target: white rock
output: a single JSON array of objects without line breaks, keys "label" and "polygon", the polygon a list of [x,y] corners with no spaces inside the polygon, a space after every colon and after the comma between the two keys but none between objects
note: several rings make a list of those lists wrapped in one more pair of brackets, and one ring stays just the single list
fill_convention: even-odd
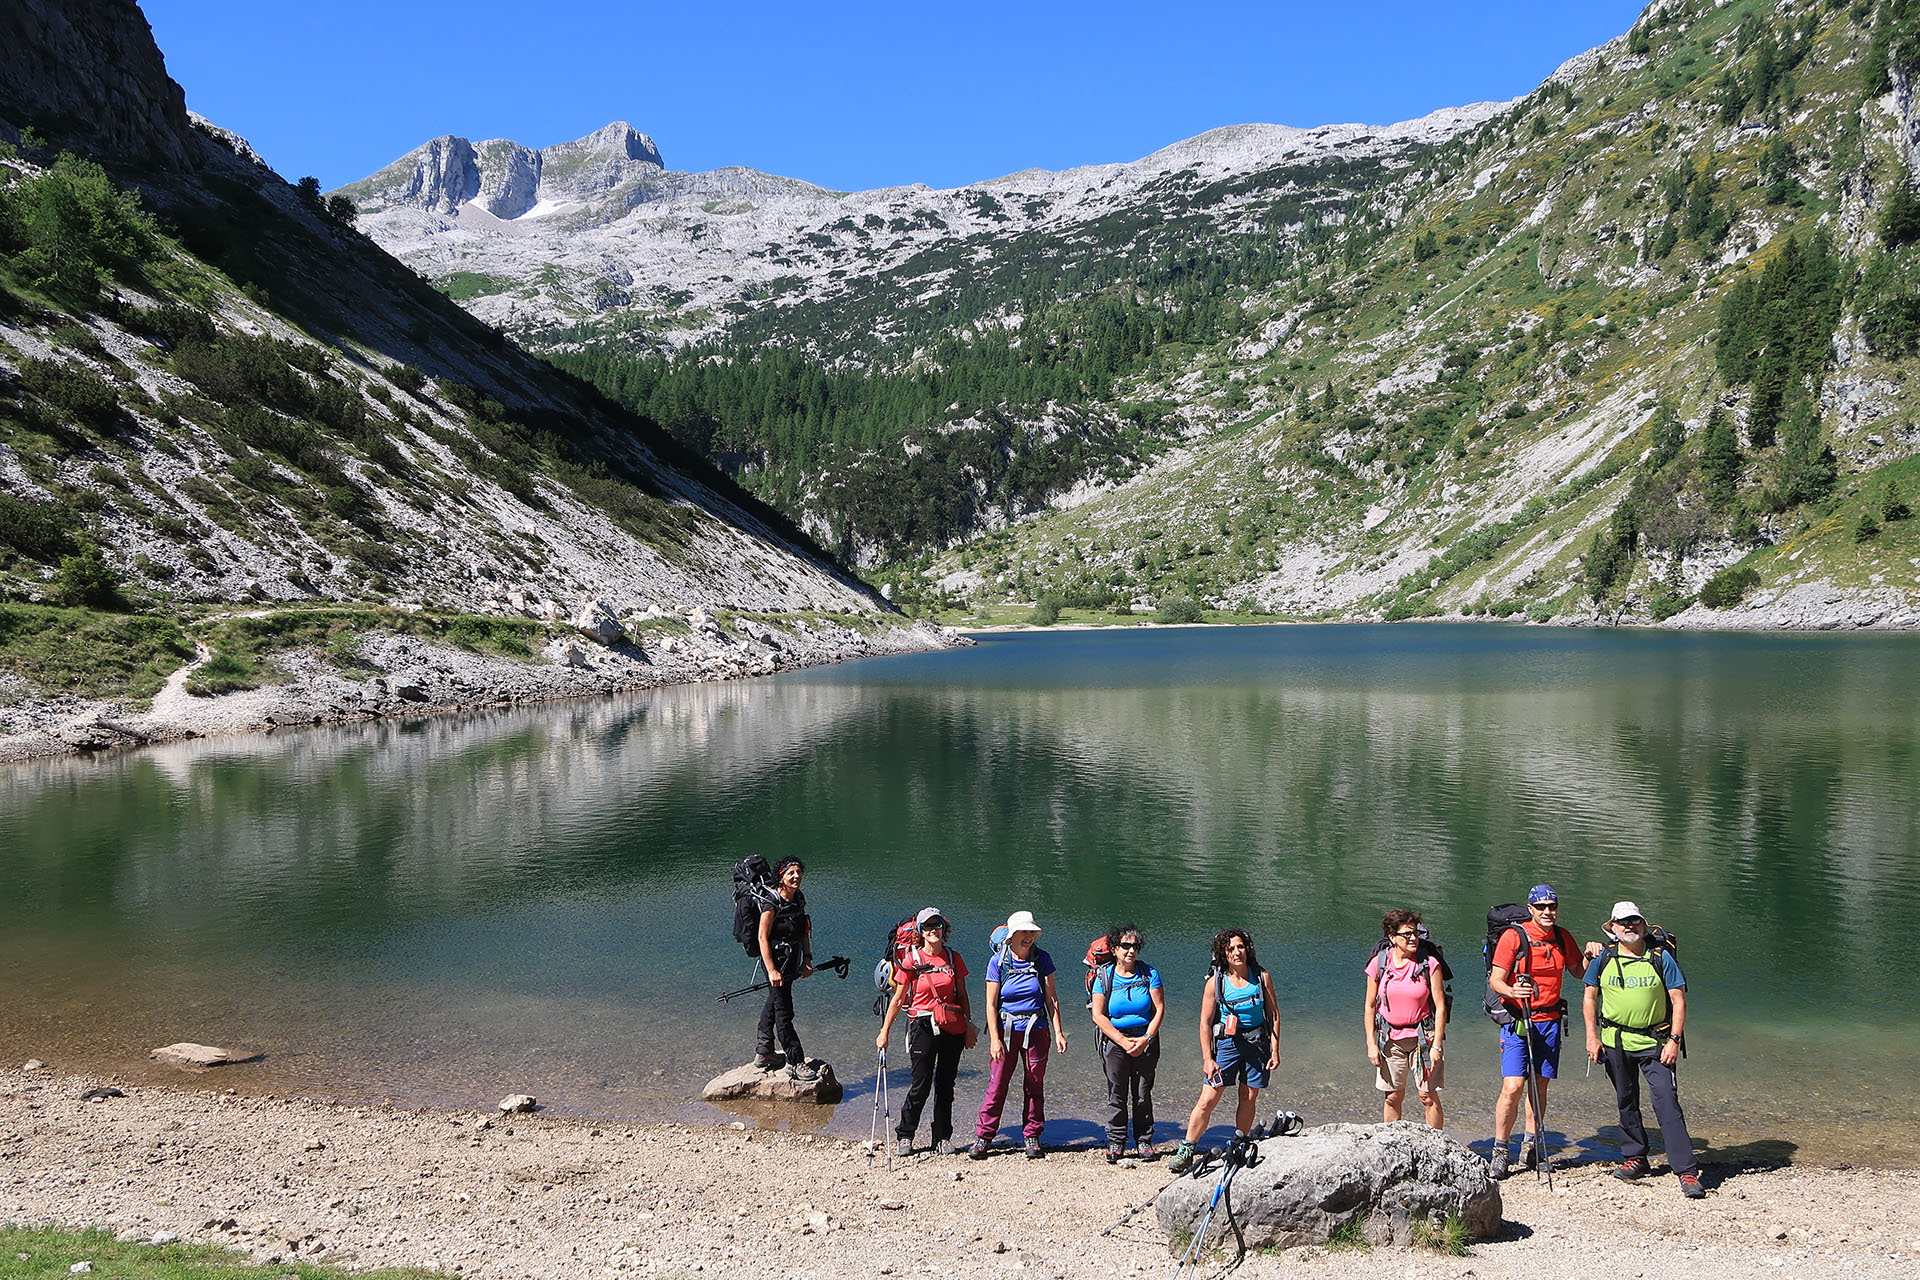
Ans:
[{"label": "white rock", "polygon": [[606,600],[592,599],[583,603],[572,619],[570,624],[587,637],[605,645],[612,645],[625,638],[625,633],[611,605]]},{"label": "white rock", "polygon": [[239,1061],[243,1056],[222,1048],[190,1042],[182,1042],[150,1050],[150,1059],[172,1066],[204,1068]]},{"label": "white rock", "polygon": [[69,1274],[80,1274],[91,1273],[94,1269],[91,1261],[81,1261],[73,1264],[68,1268]]},{"label": "white rock", "polygon": [[47,1064],[38,1059],[30,1059],[24,1063],[22,1070],[27,1071],[37,1071],[47,1069]]},{"label": "white rock", "polygon": [[155,1233],[150,1240],[153,1245],[164,1245],[176,1242],[181,1238],[177,1233],[163,1230]]},{"label": "white rock", "polygon": [[498,1109],[504,1113],[529,1113],[534,1111],[538,1105],[537,1100],[533,1096],[524,1094],[515,1094],[503,1098],[498,1104]]}]

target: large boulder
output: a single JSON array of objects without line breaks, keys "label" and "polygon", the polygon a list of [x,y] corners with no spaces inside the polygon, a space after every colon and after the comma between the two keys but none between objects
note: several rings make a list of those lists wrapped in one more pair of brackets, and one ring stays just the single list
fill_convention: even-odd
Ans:
[{"label": "large boulder", "polygon": [[750,1063],[726,1072],[707,1083],[702,1097],[709,1102],[735,1101],[749,1099],[826,1104],[838,1103],[843,1095],[843,1088],[829,1064],[812,1058],[809,1063],[819,1072],[817,1080],[804,1082],[792,1080],[782,1066],[764,1070]]},{"label": "large boulder", "polygon": [[[1310,1129],[1295,1137],[1267,1139],[1259,1144],[1260,1164],[1239,1170],[1231,1186],[1233,1211],[1249,1248],[1323,1244],[1349,1222],[1356,1222],[1368,1244],[1405,1246],[1412,1243],[1415,1223],[1436,1224],[1458,1214],[1470,1238],[1488,1238],[1497,1232],[1502,1216],[1502,1198],[1487,1161],[1450,1136],[1413,1121],[1371,1125],[1337,1124]],[[1180,1248],[1190,1239],[1206,1209],[1217,1175],[1179,1178],[1160,1193],[1156,1206],[1158,1222]],[[1227,1229],[1220,1210],[1215,1227]]]},{"label": "large boulder", "polygon": [[625,639],[625,632],[611,605],[604,600],[594,599],[583,603],[572,619],[572,626],[584,635],[600,644],[610,646]]}]

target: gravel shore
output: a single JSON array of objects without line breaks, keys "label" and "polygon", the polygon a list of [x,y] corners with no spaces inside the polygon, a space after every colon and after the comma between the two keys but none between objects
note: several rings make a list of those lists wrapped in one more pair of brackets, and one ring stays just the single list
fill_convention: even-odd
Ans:
[{"label": "gravel shore", "polygon": [[[1036,1163],[1009,1151],[981,1163],[921,1154],[888,1167],[861,1145],[743,1122],[714,1128],[402,1110],[220,1092],[217,1072],[197,1078],[206,1088],[145,1087],[43,1070],[0,1069],[0,1223],[97,1225],[136,1239],[164,1231],[242,1248],[263,1262],[299,1259],[360,1266],[421,1265],[471,1277],[768,1276],[1101,1277],[1170,1274],[1173,1261],[1149,1211],[1103,1235],[1131,1207],[1151,1199],[1168,1178],[1161,1162],[1108,1168],[1100,1152],[1058,1150]],[[1920,1267],[1920,1171],[1856,1168],[1708,1166],[1706,1201],[1684,1202],[1669,1175],[1628,1187],[1594,1164],[1563,1170],[1550,1192],[1530,1174],[1506,1182],[1503,1231],[1459,1259],[1426,1252],[1297,1250],[1249,1257],[1236,1276],[1537,1277],[1600,1269],[1623,1276],[1912,1277]],[[86,1102],[80,1095],[103,1085],[127,1095]],[[793,1127],[816,1119],[810,1108],[786,1112]]]}]

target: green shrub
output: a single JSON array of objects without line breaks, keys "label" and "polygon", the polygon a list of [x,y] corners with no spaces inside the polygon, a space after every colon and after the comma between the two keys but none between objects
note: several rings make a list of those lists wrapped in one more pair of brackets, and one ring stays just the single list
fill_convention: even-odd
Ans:
[{"label": "green shrub", "polygon": [[1202,621],[1204,614],[1201,604],[1190,595],[1174,594],[1161,598],[1152,621],[1161,624],[1190,624]]},{"label": "green shrub", "polygon": [[426,377],[421,370],[410,364],[400,364],[386,371],[387,380],[395,387],[408,394],[417,394],[425,387]]},{"label": "green shrub", "polygon": [[1877,537],[1882,527],[1871,510],[1863,511],[1854,531],[1854,538],[1857,543],[1864,543]]},{"label": "green shrub", "polygon": [[34,285],[82,304],[92,304],[108,277],[137,277],[139,267],[159,252],[159,239],[136,194],[119,190],[99,165],[62,153],[45,173],[0,190],[0,252],[6,252]]},{"label": "green shrub", "polygon": [[1699,594],[1700,603],[1712,608],[1723,609],[1735,606],[1751,591],[1760,585],[1760,575],[1752,566],[1734,565],[1723,569],[1711,577],[1703,584]]},{"label": "green shrub", "polygon": [[1061,602],[1059,597],[1050,593],[1041,595],[1037,600],[1027,619],[1030,625],[1041,627],[1049,627],[1055,625],[1059,620],[1061,609]]},{"label": "green shrub", "polygon": [[55,583],[56,595],[61,603],[72,606],[83,606],[107,610],[124,609],[119,573],[106,561],[98,542],[90,536],[83,535],[74,554],[61,558]]},{"label": "green shrub", "polygon": [[30,391],[57,409],[76,418],[98,424],[108,423],[118,416],[120,409],[117,393],[112,386],[90,368],[78,363],[54,360],[28,359],[20,366],[21,383]]},{"label": "green shrub", "polygon": [[77,549],[68,529],[72,514],[58,504],[29,502],[0,491],[0,544],[11,548],[32,560],[48,564]]}]

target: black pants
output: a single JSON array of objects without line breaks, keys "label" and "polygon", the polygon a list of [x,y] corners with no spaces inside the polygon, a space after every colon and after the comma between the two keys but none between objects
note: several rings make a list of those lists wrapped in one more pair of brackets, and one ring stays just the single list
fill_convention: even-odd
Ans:
[{"label": "black pants", "polygon": [[930,1093],[934,1103],[931,1124],[931,1141],[936,1144],[953,1136],[952,1113],[957,1072],[965,1041],[964,1035],[934,1034],[929,1017],[909,1018],[906,1035],[912,1079],[896,1128],[896,1137],[911,1139],[917,1130],[922,1111]]},{"label": "black pants", "polygon": [[771,1054],[777,1041],[789,1065],[805,1062],[805,1054],[794,1026],[793,984],[801,966],[798,956],[779,963],[785,980],[782,985],[770,987],[759,1019],[756,1050],[759,1054]]},{"label": "black pants", "polygon": [[1154,1123],[1152,1094],[1160,1047],[1157,1035],[1140,1055],[1132,1056],[1103,1035],[1100,1048],[1108,1092],[1107,1132],[1109,1145],[1127,1146],[1129,1111],[1132,1118],[1135,1145],[1151,1143]]},{"label": "black pants", "polygon": [[1608,1047],[1603,1049],[1604,1066],[1615,1087],[1620,1126],[1623,1136],[1621,1154],[1624,1159],[1645,1158],[1650,1148],[1640,1106],[1640,1077],[1644,1075],[1650,1088],[1653,1108],[1661,1130],[1669,1164],[1676,1174],[1692,1171],[1698,1167],[1678,1097],[1675,1072],[1659,1061],[1659,1050],[1629,1051]]}]

